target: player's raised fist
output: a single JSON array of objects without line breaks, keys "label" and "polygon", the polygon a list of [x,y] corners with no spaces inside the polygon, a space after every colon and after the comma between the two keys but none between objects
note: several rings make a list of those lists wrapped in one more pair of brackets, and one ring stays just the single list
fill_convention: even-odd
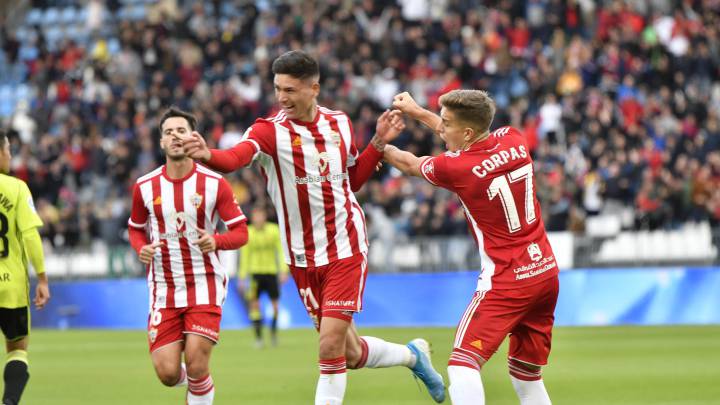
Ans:
[{"label": "player's raised fist", "polygon": [[203,161],[209,161],[211,154],[203,137],[197,131],[193,131],[189,136],[184,136],[182,140],[183,142],[183,147],[185,152],[189,157]]},{"label": "player's raised fist", "polygon": [[421,109],[420,107],[408,92],[403,92],[394,96],[393,101],[392,107],[403,112],[405,114],[412,115]]},{"label": "player's raised fist", "polygon": [[405,126],[399,111],[388,111],[386,110],[378,119],[376,127],[376,133],[383,143],[388,143],[393,141],[401,133]]}]

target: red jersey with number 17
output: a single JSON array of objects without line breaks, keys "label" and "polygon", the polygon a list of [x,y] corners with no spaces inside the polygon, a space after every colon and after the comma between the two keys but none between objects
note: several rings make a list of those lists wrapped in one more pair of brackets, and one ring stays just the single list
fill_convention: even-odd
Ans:
[{"label": "red jersey with number 17", "polygon": [[476,143],[465,150],[427,158],[421,163],[421,172],[424,178],[433,184],[455,192],[463,204],[470,230],[478,245],[482,261],[482,268],[477,287],[478,291],[517,288],[534,284],[557,275],[559,270],[544,227],[539,204],[534,192],[533,162],[524,136],[514,128],[507,126],[493,131],[486,140]]}]

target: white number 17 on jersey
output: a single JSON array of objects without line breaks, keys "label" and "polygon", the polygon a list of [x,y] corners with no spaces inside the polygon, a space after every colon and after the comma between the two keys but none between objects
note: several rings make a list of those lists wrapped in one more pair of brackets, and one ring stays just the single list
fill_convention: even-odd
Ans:
[{"label": "white number 17 on jersey", "polygon": [[536,216],[533,200],[533,172],[532,163],[529,163],[505,175],[493,179],[487,191],[490,200],[499,195],[503,207],[510,234],[519,231],[521,227],[521,223],[509,182],[515,183],[525,180],[525,216],[527,224],[534,223]]}]

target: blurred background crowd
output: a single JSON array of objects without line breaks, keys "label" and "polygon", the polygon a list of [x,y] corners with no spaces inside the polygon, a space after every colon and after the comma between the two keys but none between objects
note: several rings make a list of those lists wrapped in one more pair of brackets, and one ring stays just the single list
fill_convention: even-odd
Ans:
[{"label": "blurred background crowd", "polygon": [[[358,148],[363,149],[374,132],[375,120],[398,92],[409,91],[420,104],[436,110],[439,95],[456,88],[488,89],[499,107],[493,126],[513,125],[526,133],[536,164],[536,182],[547,229],[583,233],[589,217],[610,214],[623,218],[623,229],[672,229],[687,221],[720,221],[720,2],[711,0],[526,0],[471,1],[453,0],[341,1],[206,1],[80,1],[32,1],[20,21],[0,20],[0,121],[12,132],[13,173],[28,182],[45,225],[41,232],[55,248],[85,246],[100,238],[112,245],[124,245],[123,233],[129,212],[129,190],[136,178],[163,163],[157,128],[158,115],[171,104],[196,113],[201,130],[211,146],[230,148],[255,119],[276,112],[270,66],[276,55],[301,47],[317,56],[321,64],[321,105],[346,111],[353,120]],[[369,231],[401,238],[468,233],[459,201],[448,193],[384,166],[358,195],[372,223]],[[247,212],[251,204],[267,202],[263,180],[256,170],[242,170],[229,176],[239,200]],[[397,144],[421,156],[442,153],[444,145],[425,128],[410,122]]]}]

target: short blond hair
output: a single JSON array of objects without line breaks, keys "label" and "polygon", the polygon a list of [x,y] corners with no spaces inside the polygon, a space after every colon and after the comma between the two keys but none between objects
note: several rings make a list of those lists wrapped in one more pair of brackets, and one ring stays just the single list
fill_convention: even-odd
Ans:
[{"label": "short blond hair", "polygon": [[479,90],[453,90],[442,95],[439,99],[440,105],[453,112],[458,119],[463,123],[468,125],[478,132],[483,133],[488,131],[495,113],[495,103],[486,91]]}]

